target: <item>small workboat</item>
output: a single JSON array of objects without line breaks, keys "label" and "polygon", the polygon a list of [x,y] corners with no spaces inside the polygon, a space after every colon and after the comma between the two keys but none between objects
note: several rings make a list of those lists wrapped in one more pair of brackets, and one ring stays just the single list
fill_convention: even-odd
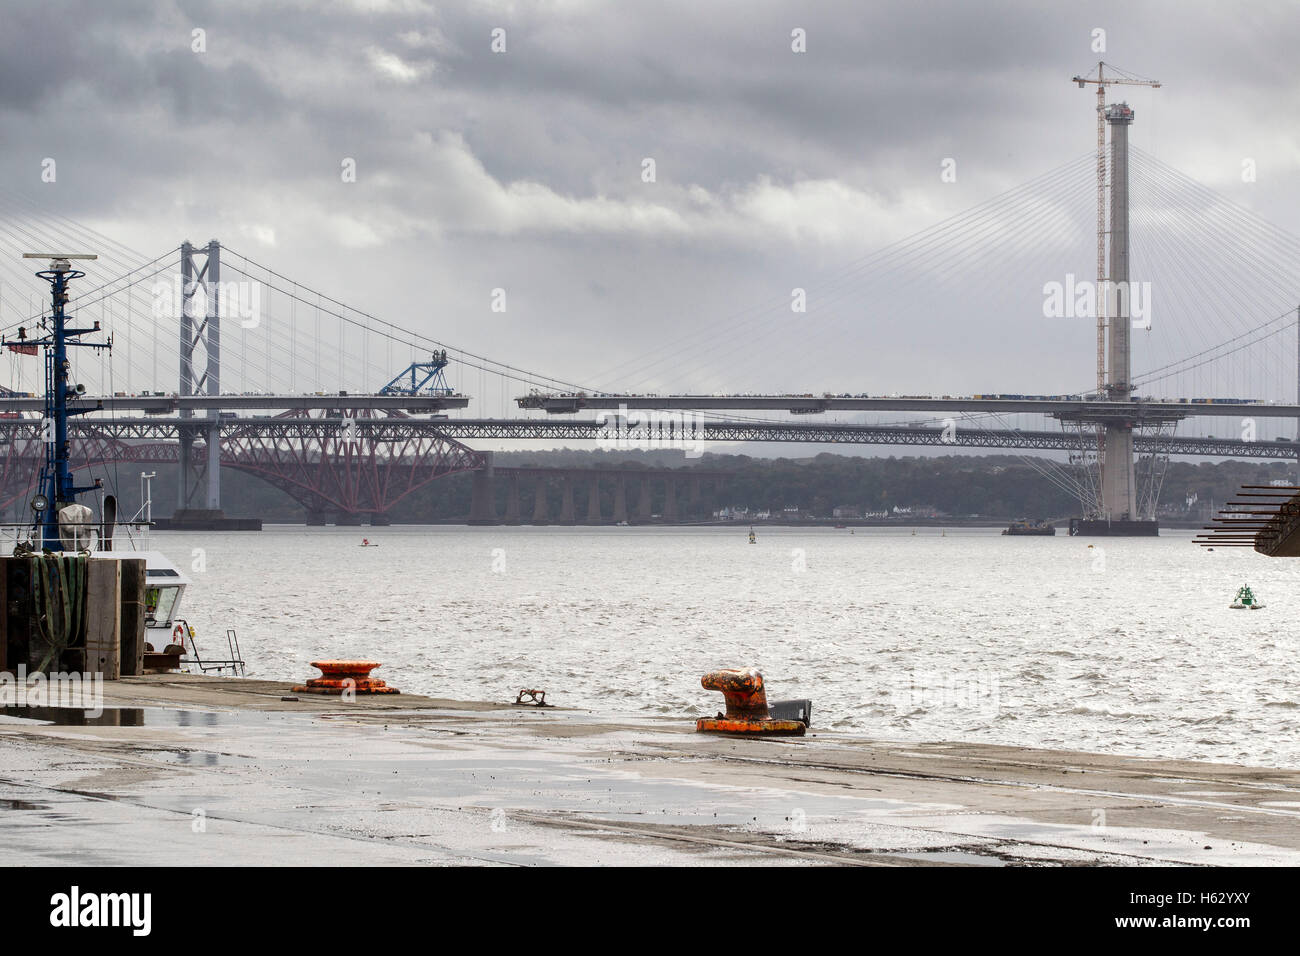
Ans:
[{"label": "small workboat", "polygon": [[362,543],[358,546],[363,547],[379,547],[379,545],[375,543],[370,542],[368,538],[363,538]]},{"label": "small workboat", "polygon": [[1245,609],[1254,610],[1264,608],[1263,604],[1259,603],[1248,585],[1244,585],[1239,589],[1233,602],[1230,606],[1231,609]]},{"label": "small workboat", "polygon": [[756,535],[752,528],[750,528],[748,539],[750,544],[756,544]]}]

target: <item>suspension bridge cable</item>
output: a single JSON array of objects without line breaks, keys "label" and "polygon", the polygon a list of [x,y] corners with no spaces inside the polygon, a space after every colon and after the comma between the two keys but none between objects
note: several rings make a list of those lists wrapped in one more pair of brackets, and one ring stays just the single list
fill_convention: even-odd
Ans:
[{"label": "suspension bridge cable", "polygon": [[[1026,270],[1024,262],[1006,254],[1006,248],[986,241],[997,230],[995,223],[992,229],[961,237],[956,246],[941,246],[928,251],[916,261],[897,268],[899,274],[887,276],[889,298],[884,307],[892,324],[902,324],[909,315],[942,308],[932,300],[941,289],[962,283],[960,301],[987,300],[987,291],[1011,288],[1005,277],[1040,274],[1045,270]],[[1034,196],[1028,209],[1017,210],[1015,232],[1039,252],[1040,263],[1055,256],[1055,245],[1078,231],[1081,213],[1088,202],[1088,192],[1067,181],[1059,194],[1048,199]],[[836,315],[833,310],[851,294],[847,292],[816,303],[818,309],[829,313],[830,318],[808,324],[809,328],[801,331],[803,344],[809,345],[839,332],[848,320],[860,317],[857,311]],[[1034,297],[1035,316],[1041,316],[1040,289],[1035,285],[1022,287]],[[746,344],[754,344],[786,329],[778,327]],[[1073,202],[1065,208],[1076,215],[1061,215],[1062,204],[1072,198]],[[930,295],[930,300],[916,293],[920,286]],[[987,257],[993,259],[996,268],[991,269],[986,262]],[[973,273],[975,286],[967,281]]]},{"label": "suspension bridge cable", "polygon": [[[808,286],[808,294],[823,308],[827,302],[837,301],[854,292],[852,287],[845,289],[849,280],[858,281],[868,279],[888,269],[891,273],[900,269],[900,262],[917,269],[938,257],[953,257],[954,247],[976,247],[980,239],[1024,206],[1033,204],[1039,199],[1035,193],[1010,190],[989,201],[884,248],[849,272],[830,281]],[[694,339],[735,330],[743,323],[747,342],[752,340],[758,331],[752,318],[740,323],[733,323],[715,334],[711,327],[705,326],[662,347],[676,351],[649,362],[638,358],[640,379],[633,386],[643,383],[649,371],[675,359],[691,350]],[[786,327],[790,316],[791,299],[788,294],[759,312],[767,317],[759,328]],[[1082,161],[1076,160],[1036,179],[1033,183],[1050,185],[1054,189],[1073,180]],[[1008,196],[1012,198],[1009,204],[997,204]],[[843,289],[839,296],[827,295]]]},{"label": "suspension bridge cable", "polygon": [[[906,303],[910,300],[905,293],[919,283],[933,280],[937,263],[938,275],[950,281],[963,272],[978,270],[987,277],[987,269],[971,251],[987,248],[986,239],[1011,217],[1018,217],[1017,229],[1024,234],[1036,229],[1038,224],[1058,221],[1056,199],[1045,202],[1040,195],[1019,196],[1015,206],[1008,210],[997,209],[985,220],[961,230],[953,236],[940,238],[948,241],[918,249],[919,255],[907,260],[896,260],[887,264],[891,270],[887,277],[896,300]],[[789,334],[788,300],[779,319],[760,331],[749,331],[744,346],[752,349],[777,334]],[[855,288],[844,289],[834,295],[825,295],[812,288],[811,305],[820,312],[827,312],[851,296],[863,296],[863,290]],[[801,341],[807,342],[810,334],[826,335],[849,318],[841,315],[837,322],[832,312],[832,319],[809,324],[812,328],[800,330]],[[1065,197],[1078,191],[1067,174],[1060,176],[1060,196]],[[687,374],[701,366],[698,362],[693,366],[679,366],[678,374]],[[1005,253],[1000,251],[1000,260],[1005,263]],[[897,306],[892,317],[897,319]],[[733,355],[729,360],[736,365]]]},{"label": "suspension bridge cable", "polygon": [[[1072,176],[1074,166],[1088,157],[1082,157],[1047,172],[1025,184],[1015,187],[886,246],[834,273],[816,286],[823,292],[838,287],[850,279],[888,267],[892,258],[924,248],[973,226],[988,217],[999,215],[1004,207],[999,204],[1009,196],[1020,200],[1029,188]],[[790,305],[789,295],[784,295],[766,304],[759,304],[732,314],[721,321],[730,323],[719,330],[706,323],[691,333],[648,353],[615,366],[604,373],[611,376],[624,371],[629,366],[666,350],[690,344],[696,339],[708,336],[716,337],[738,329],[751,314],[786,313]],[[661,364],[664,358],[654,364]]]},{"label": "suspension bridge cable", "polygon": [[[501,369],[494,374],[504,374],[517,381],[550,382],[580,391],[592,391],[592,389],[546,375],[515,367],[443,342],[426,335],[397,325],[347,305],[307,285],[295,283],[300,288],[324,300],[371,321],[378,323],[405,335],[404,339],[368,326],[344,315],[327,309],[323,311],[355,326],[389,337],[402,344],[427,343],[441,349],[447,349],[487,365],[474,365],[489,371]],[[240,259],[268,274],[293,284],[293,280],[236,251],[223,246],[223,252],[229,251]],[[248,278],[256,278],[245,271],[241,270]]]}]

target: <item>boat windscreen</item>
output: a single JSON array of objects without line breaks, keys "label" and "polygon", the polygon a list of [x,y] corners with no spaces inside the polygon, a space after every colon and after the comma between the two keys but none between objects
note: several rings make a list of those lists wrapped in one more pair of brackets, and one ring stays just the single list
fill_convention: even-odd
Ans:
[{"label": "boat windscreen", "polygon": [[147,587],[145,596],[146,612],[146,625],[171,624],[173,610],[179,593],[179,587]]}]

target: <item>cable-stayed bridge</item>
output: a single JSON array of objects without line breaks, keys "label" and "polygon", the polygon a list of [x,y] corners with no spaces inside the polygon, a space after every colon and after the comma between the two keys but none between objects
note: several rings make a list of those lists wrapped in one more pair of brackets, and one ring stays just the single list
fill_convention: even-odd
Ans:
[{"label": "cable-stayed bridge", "polygon": [[[983,302],[987,313],[1010,317],[1005,347],[1026,360],[1080,344],[1078,368],[1085,379],[1089,329],[1048,313],[1050,306],[1087,313],[1087,298],[1072,296],[1074,271],[1086,276],[1091,255],[1092,156],[1085,156],[808,284],[809,311],[793,320],[785,295],[730,315],[700,320],[683,336],[631,347],[619,363],[584,384],[526,369],[358,310],[225,245],[182,246],[149,260],[86,227],[13,197],[0,196],[0,316],[10,361],[0,401],[0,439],[6,446],[0,502],[20,511],[42,450],[40,363],[23,348],[20,330],[38,329],[43,307],[18,255],[36,249],[94,250],[101,259],[69,308],[113,336],[115,348],[82,361],[74,372],[85,388],[74,430],[74,457],[85,467],[104,469],[115,463],[175,463],[182,475],[177,509],[220,511],[220,466],[240,468],[278,485],[316,515],[379,516],[420,486],[457,471],[490,472],[490,456],[472,448],[473,441],[617,441],[669,448],[722,441],[1066,451],[1066,463],[1031,457],[1045,477],[1078,494],[1084,511],[1134,517],[1154,513],[1162,462],[1174,454],[1293,460],[1297,456],[1300,239],[1133,147],[1122,161],[1132,173],[1120,227],[1111,203],[1112,233],[1133,236],[1124,274],[1156,293],[1156,321],[1122,298],[1110,318],[1112,378],[1043,394],[871,395],[831,391],[787,349],[780,372],[803,380],[740,381],[747,367],[772,373],[771,350],[799,322],[800,352],[814,367],[854,325],[884,328]],[[416,380],[439,354],[447,376],[431,387]],[[1116,487],[1107,486],[1106,461],[1130,463]],[[1137,489],[1131,464],[1145,456],[1150,489]],[[917,353],[941,357],[944,343],[920,342]],[[724,361],[716,360],[720,340],[730,344]],[[727,384],[703,394],[688,386]]]}]

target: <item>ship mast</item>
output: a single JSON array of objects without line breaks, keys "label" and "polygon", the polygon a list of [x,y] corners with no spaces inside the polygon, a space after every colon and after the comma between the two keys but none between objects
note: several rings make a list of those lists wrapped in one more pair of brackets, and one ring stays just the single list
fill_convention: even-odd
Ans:
[{"label": "ship mast", "polygon": [[19,327],[17,340],[27,346],[44,346],[45,364],[45,416],[42,422],[42,437],[45,444],[45,456],[38,484],[38,492],[31,502],[34,513],[32,546],[51,551],[61,550],[58,515],[60,508],[76,502],[76,495],[102,487],[102,479],[89,486],[76,486],[70,466],[68,428],[68,417],[102,409],[102,401],[87,407],[69,408],[69,396],[81,396],[85,390],[82,384],[69,385],[69,347],[112,349],[112,338],[105,343],[80,342],[80,336],[100,330],[99,321],[86,328],[72,328],[67,325],[68,285],[74,279],[84,277],[85,273],[73,268],[71,260],[96,260],[95,254],[25,253],[23,259],[49,259],[49,267],[35,274],[51,285],[51,316],[46,326],[48,333],[43,339],[27,339],[27,329]]}]

